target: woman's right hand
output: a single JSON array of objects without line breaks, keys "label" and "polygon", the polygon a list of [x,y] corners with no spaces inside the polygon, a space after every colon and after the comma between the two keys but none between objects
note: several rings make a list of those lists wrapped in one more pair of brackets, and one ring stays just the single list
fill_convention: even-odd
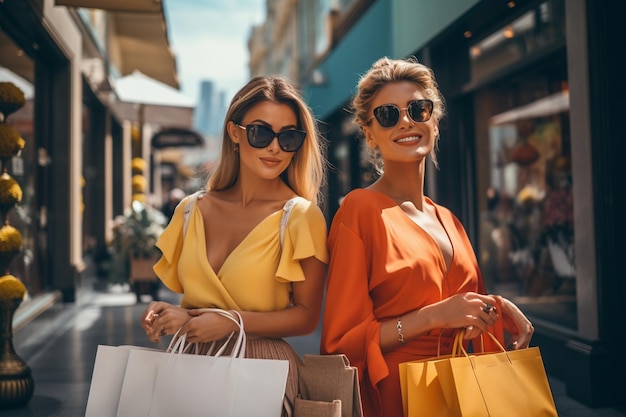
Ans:
[{"label": "woman's right hand", "polygon": [[150,340],[155,343],[159,342],[160,337],[167,335],[173,334],[185,324],[190,318],[188,314],[188,310],[165,302],[156,301],[149,304],[142,315],[141,324]]},{"label": "woman's right hand", "polygon": [[492,325],[499,319],[499,314],[495,307],[497,303],[496,297],[489,295],[485,295],[471,292],[456,294],[435,304],[436,308],[433,309],[435,328],[465,328],[465,339],[471,339],[476,337],[483,333],[488,331],[488,326]]},{"label": "woman's right hand", "polygon": [[512,323],[514,330],[510,336],[506,344],[508,349],[519,349],[528,347],[534,332],[534,328],[531,322],[513,302],[501,296],[497,296],[500,300],[503,310],[503,317],[510,319],[508,323]]}]

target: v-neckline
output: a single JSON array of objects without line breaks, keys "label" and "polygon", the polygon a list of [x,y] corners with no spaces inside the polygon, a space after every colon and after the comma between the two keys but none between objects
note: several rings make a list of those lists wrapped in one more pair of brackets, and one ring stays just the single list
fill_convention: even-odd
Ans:
[{"label": "v-neckline", "polygon": [[383,192],[367,189],[365,190],[382,196],[393,203],[402,213],[407,220],[425,234],[437,248],[443,265],[445,274],[447,275],[454,262],[456,251],[449,232],[441,217],[438,209],[435,203],[429,197],[424,197],[425,204],[432,206],[435,211],[435,214],[449,242],[452,251],[449,263],[446,262],[446,258],[441,247],[435,238],[423,227],[412,219],[408,213],[392,198]]},{"label": "v-neckline", "polygon": [[[245,242],[248,240],[251,235],[255,234],[258,229],[266,222],[273,217],[282,212],[282,208],[265,217],[251,229],[224,259],[224,260],[218,269],[215,269],[213,265],[209,261],[207,252],[206,237],[206,231],[204,225],[204,219],[201,212],[199,213],[202,224],[202,238],[200,239],[201,243],[200,253],[204,253],[204,259],[210,270],[219,278],[220,274],[224,267]],[[276,233],[280,232],[277,226]]]}]

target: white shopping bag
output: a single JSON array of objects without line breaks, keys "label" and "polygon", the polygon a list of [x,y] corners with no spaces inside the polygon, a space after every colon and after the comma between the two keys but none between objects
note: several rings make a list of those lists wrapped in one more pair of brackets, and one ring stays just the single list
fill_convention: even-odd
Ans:
[{"label": "white shopping bag", "polygon": [[128,346],[114,346],[98,345],[87,404],[85,417],[116,417],[126,371],[128,359],[131,351],[152,351],[152,349],[142,347]]},{"label": "white shopping bag", "polygon": [[222,348],[214,356],[196,355],[182,353],[184,345],[184,334],[182,343],[166,358],[161,358],[155,383],[149,417],[198,416],[240,417],[244,416],[265,417],[276,417],[281,415],[289,364],[288,360],[254,359],[245,358],[245,336],[241,319],[236,312],[226,312],[218,309],[219,314],[229,314],[229,318],[237,323],[240,327],[231,356],[222,356]]},{"label": "white shopping bag", "polygon": [[164,351],[152,350],[140,350],[132,349],[129,353],[127,364],[124,375],[117,410],[116,417],[148,417],[150,412],[151,403],[153,399],[154,386],[160,362],[169,359],[171,354]]},{"label": "white shopping bag", "polygon": [[281,415],[284,394],[289,362],[284,360],[245,359],[183,354],[173,354],[174,358],[161,362],[156,380],[149,417],[196,416],[218,416],[222,417],[233,416],[276,417]]}]

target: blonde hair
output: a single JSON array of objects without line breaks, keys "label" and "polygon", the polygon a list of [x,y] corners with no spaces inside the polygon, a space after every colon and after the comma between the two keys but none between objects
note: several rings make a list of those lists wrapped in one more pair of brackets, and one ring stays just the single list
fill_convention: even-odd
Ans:
[{"label": "blonde hair", "polygon": [[[405,59],[391,59],[386,56],[377,60],[371,67],[360,79],[357,85],[357,91],[352,101],[352,107],[354,111],[355,121],[360,127],[365,126],[372,110],[372,103],[377,93],[384,85],[394,82],[408,81],[417,84],[427,98],[433,101],[434,106],[432,118],[437,125],[445,113],[445,103],[437,84],[434,73],[430,68],[418,62],[416,58],[412,57]],[[379,174],[383,172],[383,162],[379,152],[368,147],[370,151],[370,161]],[[436,151],[439,135],[435,140],[435,145],[430,155],[433,162],[437,167]]]},{"label": "blonde hair", "polygon": [[325,177],[325,171],[326,167],[323,156],[323,143],[318,130],[316,121],[311,111],[294,85],[288,80],[279,76],[260,76],[252,79],[240,90],[235,95],[229,106],[225,119],[223,128],[221,157],[216,167],[210,174],[206,186],[208,190],[223,190],[232,187],[237,181],[240,163],[239,156],[226,128],[229,121],[241,124],[246,113],[254,106],[263,101],[269,101],[281,104],[285,104],[292,108],[297,117],[298,124],[297,128],[307,132],[306,138],[301,148],[295,153],[291,162],[286,171],[281,176],[287,185],[297,194],[317,204]]}]

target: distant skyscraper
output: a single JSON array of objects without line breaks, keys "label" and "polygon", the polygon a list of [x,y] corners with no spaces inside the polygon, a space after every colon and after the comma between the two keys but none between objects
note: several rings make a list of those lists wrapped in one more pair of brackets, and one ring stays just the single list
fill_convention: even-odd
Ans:
[{"label": "distant skyscraper", "polygon": [[226,116],[227,105],[228,107],[226,92],[224,91],[220,91],[217,102],[215,115],[216,117],[216,122],[214,125],[213,133],[217,136],[221,137],[224,120]]},{"label": "distant skyscraper", "polygon": [[212,114],[214,111],[213,101],[214,103],[214,85],[212,81],[206,80],[201,82],[199,99],[194,116],[194,128],[205,136],[209,136],[210,135],[212,120]]},{"label": "distant skyscraper", "polygon": [[214,137],[220,137],[226,111],[226,101],[225,92],[221,91],[216,91],[215,84],[209,80],[204,80],[201,83],[199,100],[194,117],[194,127],[205,136]]}]

